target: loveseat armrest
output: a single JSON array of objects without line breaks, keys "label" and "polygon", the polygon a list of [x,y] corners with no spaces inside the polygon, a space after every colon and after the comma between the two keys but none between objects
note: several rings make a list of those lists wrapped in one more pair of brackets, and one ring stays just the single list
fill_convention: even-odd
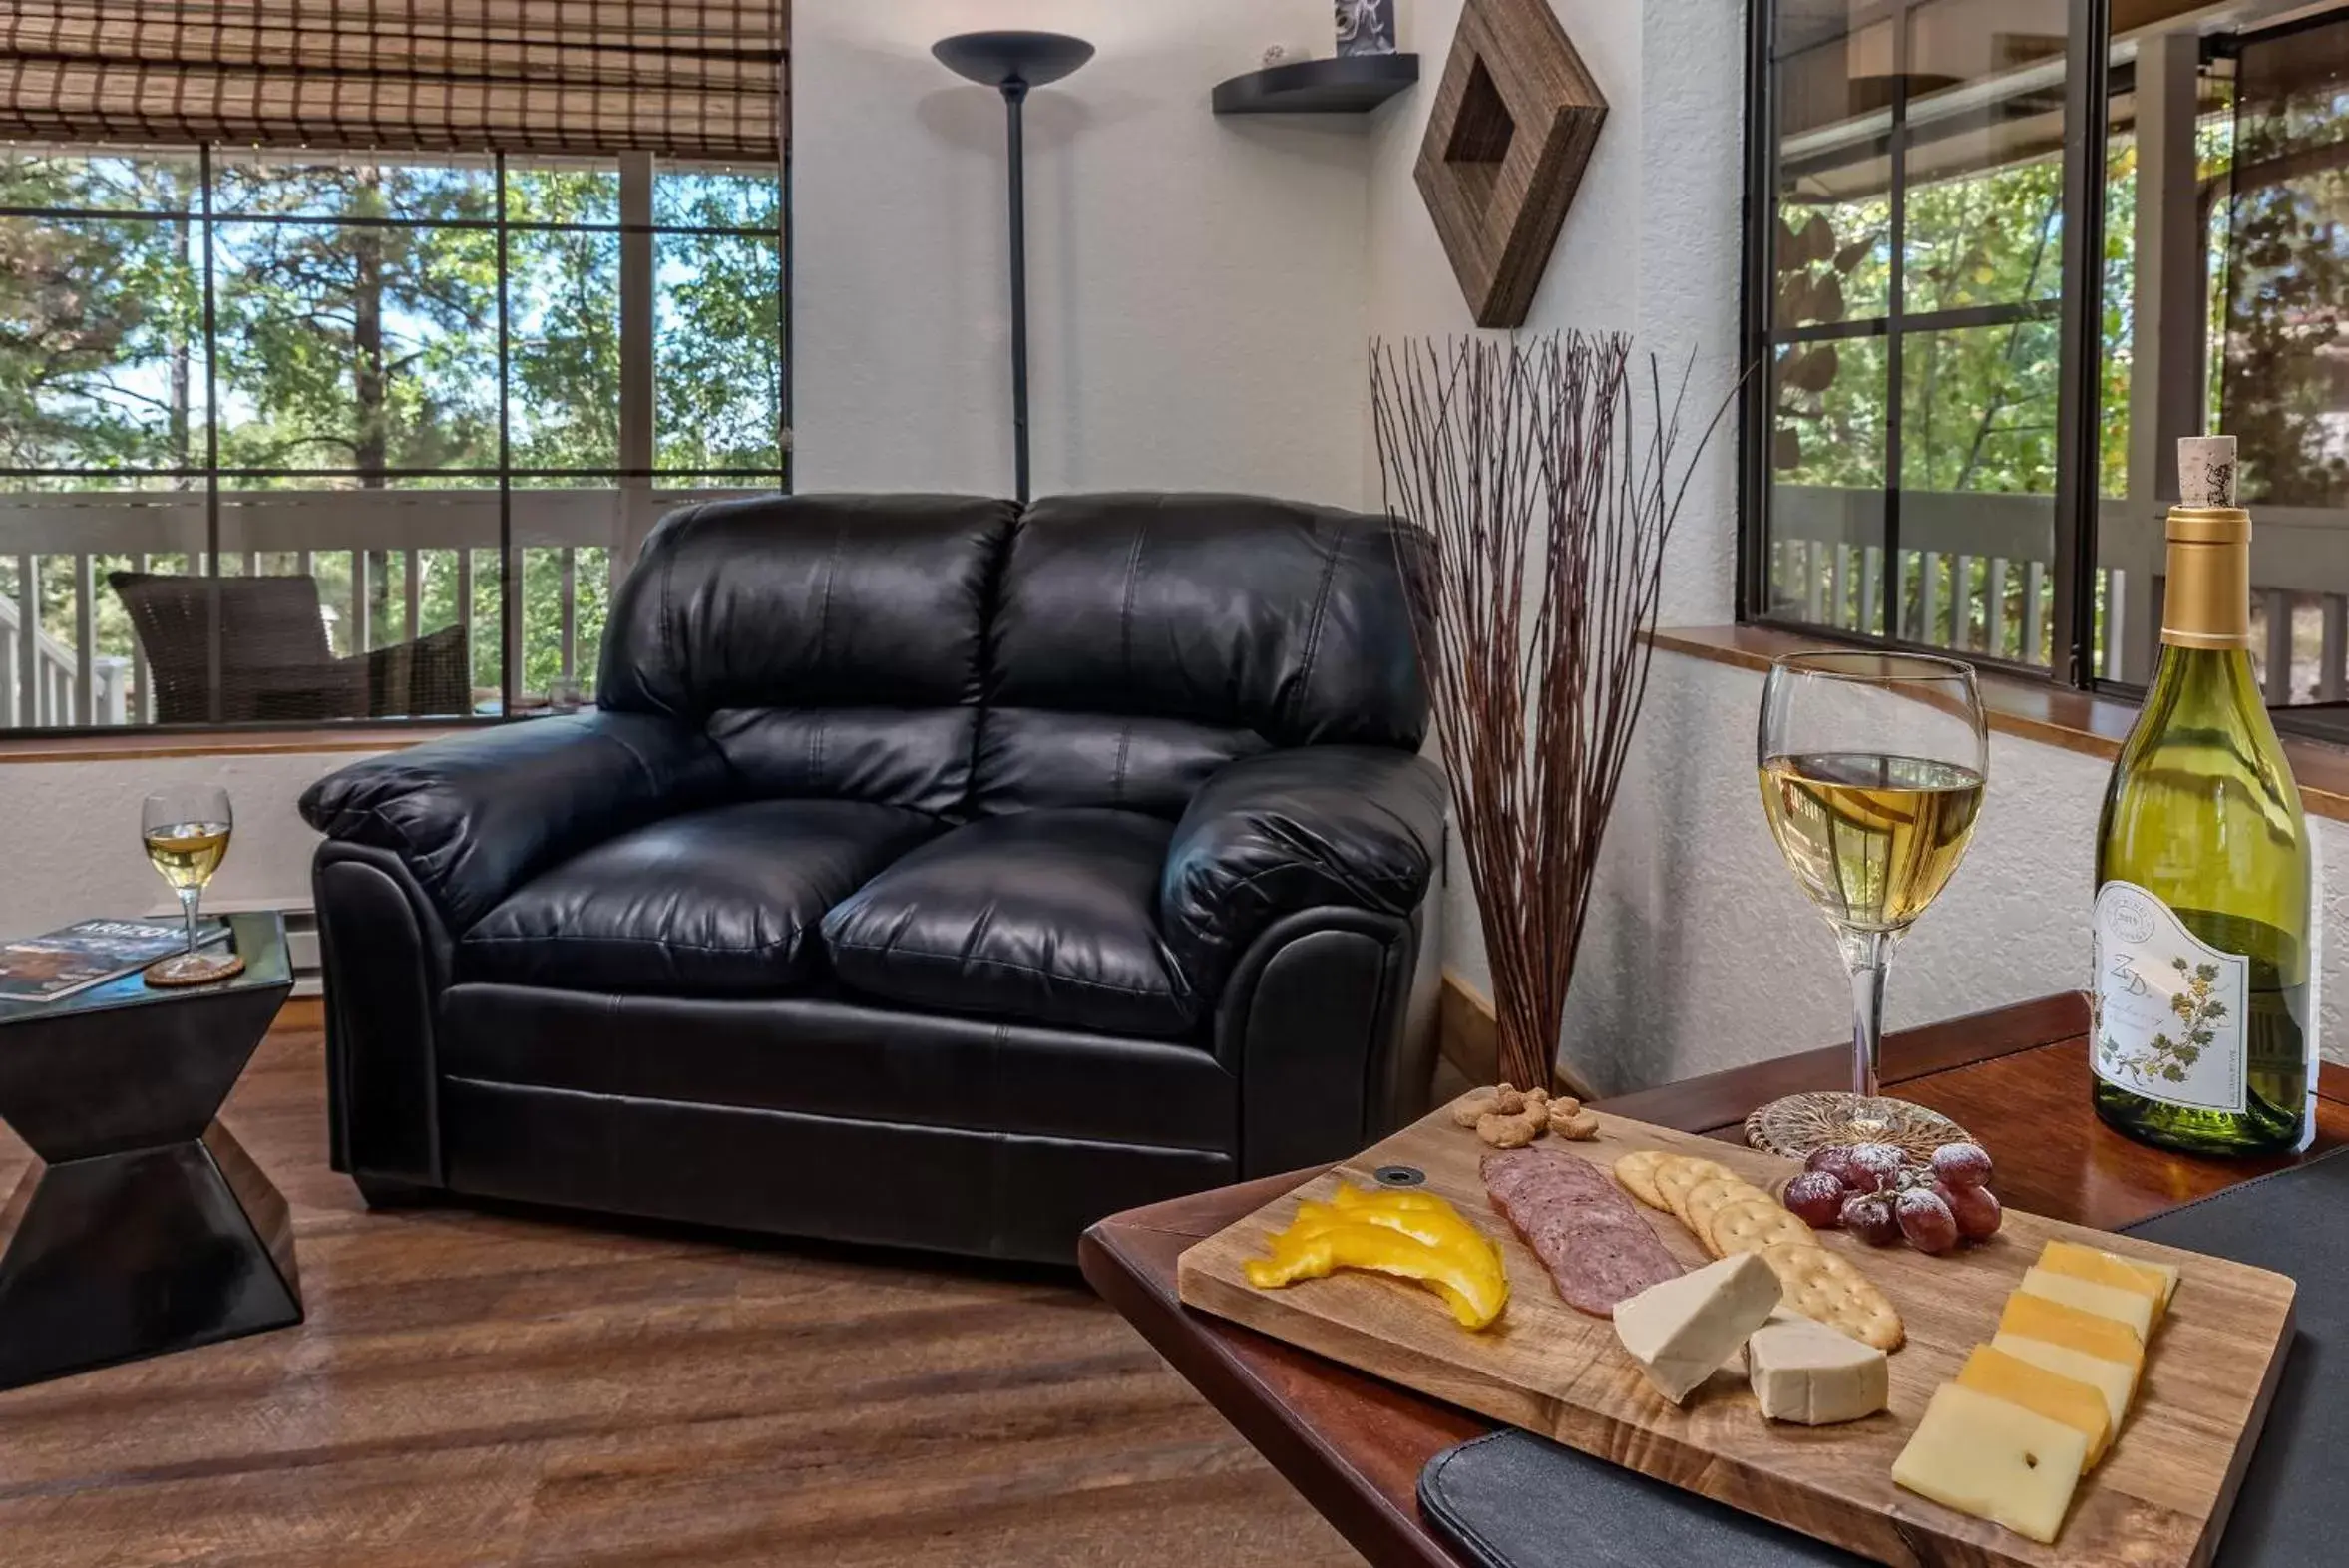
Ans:
[{"label": "loveseat armrest", "polygon": [[524,881],[566,858],[652,820],[711,802],[725,792],[728,766],[705,734],[659,715],[597,711],[515,723],[448,737],[355,764],[314,782],[299,800],[303,819],[330,839],[382,849],[397,856],[456,933],[464,932]]},{"label": "loveseat armrest", "polygon": [[1419,906],[1442,848],[1444,775],[1431,761],[1412,753],[1384,747],[1332,745],[1276,750],[1241,759],[1219,769],[1195,794],[1174,833],[1160,880],[1158,912],[1162,938],[1192,985],[1210,996],[1219,992],[1239,955],[1278,919],[1306,909],[1334,907],[1406,918]]}]

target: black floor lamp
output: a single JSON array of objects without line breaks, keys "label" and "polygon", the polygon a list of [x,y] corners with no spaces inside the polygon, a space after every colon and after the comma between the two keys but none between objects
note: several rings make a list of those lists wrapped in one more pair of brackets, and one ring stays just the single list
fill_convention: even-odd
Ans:
[{"label": "black floor lamp", "polygon": [[1014,444],[1017,500],[1024,505],[1030,497],[1022,105],[1030,88],[1057,82],[1085,64],[1095,52],[1092,44],[1066,35],[1027,31],[992,31],[957,35],[936,43],[933,53],[944,65],[971,81],[999,89],[1007,112]]}]

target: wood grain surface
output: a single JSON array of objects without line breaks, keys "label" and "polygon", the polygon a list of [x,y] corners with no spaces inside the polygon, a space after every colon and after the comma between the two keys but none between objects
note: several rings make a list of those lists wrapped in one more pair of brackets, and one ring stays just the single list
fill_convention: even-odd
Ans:
[{"label": "wood grain surface", "polygon": [[[1486,1146],[1439,1111],[1187,1250],[1177,1268],[1182,1301],[1443,1400],[1534,1431],[1889,1563],[2188,1565],[2206,1562],[2268,1400],[2290,1327],[2293,1283],[2282,1276],[2086,1229],[2011,1208],[1997,1238],[1940,1259],[1903,1247],[1871,1249],[1832,1231],[1819,1240],[1856,1262],[1901,1311],[1909,1342],[1892,1357],[1891,1410],[1854,1423],[1813,1429],[1762,1422],[1748,1391],[1723,1376],[1680,1409],[1657,1395],[1622,1349],[1610,1321],[1576,1312],[1559,1299],[1538,1262],[1488,1204],[1476,1168]],[[2081,1484],[2059,1543],[2049,1548],[1893,1487],[1888,1471],[1934,1389],[1954,1376],[1969,1348],[1991,1338],[2003,1303],[2048,1237],[2067,1237],[2180,1265],[2183,1280],[2151,1352],[2137,1406],[2109,1457]],[[1499,1327],[1480,1335],[1458,1329],[1428,1292],[1365,1274],[1344,1274],[1272,1292],[1248,1286],[1242,1268],[1306,1198],[1326,1198],[1342,1178],[1365,1184],[1384,1164],[1418,1165],[1436,1190],[1500,1242],[1510,1270],[1511,1302]],[[1599,1141],[1543,1145],[1606,1166],[1631,1149],[1663,1148],[1713,1157],[1762,1185],[1781,1180],[1793,1164],[1670,1129],[1607,1115]],[[1687,1266],[1707,1261],[1695,1239],[1670,1215],[1649,1214],[1660,1236]]]},{"label": "wood grain surface", "polygon": [[[1329,1526],[1127,1327],[1066,1271],[1025,1270],[457,1207],[369,1214],[326,1163],[322,1063],[315,1008],[294,1002],[262,1046],[222,1118],[291,1203],[308,1320],[300,1327],[0,1394],[0,1563],[15,1568],[674,1564],[980,1565],[1202,1563],[1331,1568],[1360,1561]],[[25,1167],[24,1146],[0,1130],[0,1194]]]}]

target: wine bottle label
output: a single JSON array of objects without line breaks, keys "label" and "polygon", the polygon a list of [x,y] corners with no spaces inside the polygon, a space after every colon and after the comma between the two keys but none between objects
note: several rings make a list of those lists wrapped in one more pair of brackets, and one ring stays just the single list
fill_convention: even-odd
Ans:
[{"label": "wine bottle label", "polygon": [[2092,1029],[2094,1070],[2102,1080],[2150,1099],[2185,1108],[2241,1114],[2246,1108],[2246,1067],[2243,1036],[2250,965],[2246,958],[2209,947],[2191,934],[2165,903],[2143,886],[2112,880],[2101,887],[2094,909],[2095,978]]}]

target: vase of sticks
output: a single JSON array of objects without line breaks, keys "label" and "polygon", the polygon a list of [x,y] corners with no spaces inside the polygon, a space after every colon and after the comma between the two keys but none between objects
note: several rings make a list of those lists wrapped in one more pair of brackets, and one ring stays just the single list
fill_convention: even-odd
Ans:
[{"label": "vase of sticks", "polygon": [[1516,338],[1407,339],[1370,346],[1373,421],[1388,513],[1412,526],[1395,532],[1420,559],[1404,563],[1458,839],[1486,941],[1498,1037],[1497,1078],[1520,1087],[1550,1086],[1594,874],[1646,687],[1666,546],[1692,471],[1729,405],[1726,399],[1689,452],[1680,450],[1687,373],[1668,404],[1657,365],[1623,334],[1567,332]]}]

